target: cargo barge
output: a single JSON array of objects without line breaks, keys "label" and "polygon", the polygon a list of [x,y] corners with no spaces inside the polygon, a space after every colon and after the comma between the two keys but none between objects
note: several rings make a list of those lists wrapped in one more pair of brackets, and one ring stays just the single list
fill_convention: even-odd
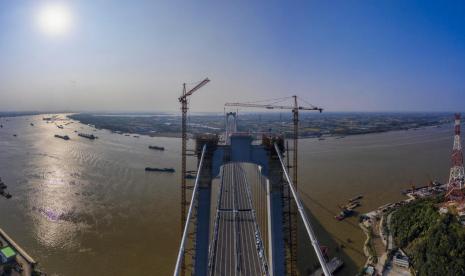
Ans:
[{"label": "cargo barge", "polygon": [[97,139],[98,137],[92,134],[78,133],[78,136],[92,140]]},{"label": "cargo barge", "polygon": [[0,179],[0,195],[8,199],[10,199],[12,197],[11,194],[10,194],[6,191],[5,190],[7,189],[7,185],[3,182],[1,178]]},{"label": "cargo barge", "polygon": [[163,147],[155,146],[151,146],[151,145],[147,147],[150,149],[163,151],[166,149]]},{"label": "cargo barge", "polygon": [[156,172],[161,172],[174,173],[175,171],[175,169],[173,168],[157,168],[147,167],[146,166],[145,171]]},{"label": "cargo barge", "polygon": [[70,140],[69,136],[65,135],[64,136],[60,135],[54,135],[54,137],[59,138],[65,140]]}]

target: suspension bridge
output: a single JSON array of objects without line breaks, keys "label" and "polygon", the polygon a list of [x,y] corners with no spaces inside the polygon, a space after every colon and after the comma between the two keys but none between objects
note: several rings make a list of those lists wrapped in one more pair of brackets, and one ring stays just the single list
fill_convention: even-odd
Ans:
[{"label": "suspension bridge", "polygon": [[290,240],[288,230],[285,206],[286,194],[296,207],[297,212],[320,263],[323,274],[329,276],[336,267],[329,267],[297,192],[289,175],[288,168],[282,156],[285,152],[284,139],[281,135],[264,134],[258,142],[251,134],[234,132],[236,121],[228,119],[229,124],[235,125],[225,127],[228,137],[221,143],[217,135],[207,134],[196,136],[196,150],[198,161],[197,175],[192,189],[192,193],[176,264],[174,275],[182,275],[187,269],[194,275],[297,275],[296,268],[290,264],[289,257]]},{"label": "suspension bridge", "polygon": [[[196,177],[193,185],[188,185],[185,180],[186,172],[187,119],[188,99],[193,93],[209,82],[207,78],[189,90],[183,84],[183,93],[179,99],[182,106],[182,190],[181,217],[182,235],[173,275],[257,275],[299,275],[297,264],[297,219],[304,225],[306,239],[310,241],[321,268],[317,275],[330,275],[343,264],[339,259],[329,261],[324,254],[297,192],[297,152],[299,111],[308,110],[323,111],[315,106],[299,106],[296,95],[292,97],[293,105],[286,105],[247,103],[229,103],[224,106],[292,110],[294,129],[293,134],[292,165],[289,160],[290,150],[282,135],[271,133],[261,133],[260,137],[255,133],[238,132],[236,112],[225,112],[225,129],[223,135],[203,134],[196,136],[194,153],[197,157]],[[189,189],[190,200],[186,197]],[[291,179],[289,169],[293,170]]]}]

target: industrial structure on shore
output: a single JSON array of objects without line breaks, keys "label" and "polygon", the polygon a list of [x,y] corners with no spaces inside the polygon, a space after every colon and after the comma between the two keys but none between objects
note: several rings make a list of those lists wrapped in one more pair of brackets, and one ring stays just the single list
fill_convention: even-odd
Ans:
[{"label": "industrial structure on shore", "polygon": [[[33,272],[37,275],[43,275],[40,271],[36,269],[37,263],[34,259],[11,238],[4,230],[0,228],[0,275],[19,275],[30,276]],[[8,187],[6,186],[0,177],[0,195],[1,195],[8,199],[12,196],[4,190]]]},{"label": "industrial structure on shore", "polygon": [[446,189],[445,200],[438,212],[445,214],[450,212],[456,215],[459,222],[465,227],[465,172],[463,162],[463,155],[461,143],[461,114],[455,114],[454,131],[454,141],[451,159],[452,163],[449,179],[446,185]]},{"label": "industrial structure on shore", "polygon": [[[315,106],[299,106],[297,96],[293,96],[294,104],[289,106],[234,103],[226,104],[226,106],[274,109],[289,109],[293,112],[294,134],[292,154],[286,144],[283,135],[268,133],[255,134],[251,132],[237,132],[237,112],[226,112],[224,137],[207,133],[195,136],[196,145],[193,156],[197,156],[198,166],[194,184],[189,187],[186,182],[187,132],[187,124],[188,96],[210,81],[206,78],[189,91],[183,84],[183,92],[179,100],[182,106],[182,159],[181,194],[181,216],[182,236],[174,272],[175,276],[188,274],[195,275],[299,275],[297,264],[297,219],[301,220],[321,266],[321,274],[330,275],[343,264],[337,257],[331,260],[323,253],[298,194],[296,185],[298,168],[297,160],[299,111],[308,110],[323,111]],[[190,201],[187,201],[187,190],[191,191]],[[290,154],[293,158],[290,163]]]},{"label": "industrial structure on shore", "polygon": [[460,114],[455,114],[454,131],[455,129],[454,141],[452,155],[452,167],[451,167],[449,180],[447,188],[446,199],[450,201],[463,202],[465,199],[464,186],[465,176],[465,172],[463,162],[463,156],[461,144],[461,118]]}]

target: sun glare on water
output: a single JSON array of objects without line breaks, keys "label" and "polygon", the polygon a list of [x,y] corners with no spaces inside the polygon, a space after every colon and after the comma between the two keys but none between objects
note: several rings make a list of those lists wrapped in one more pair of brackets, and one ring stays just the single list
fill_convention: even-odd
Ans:
[{"label": "sun glare on water", "polygon": [[72,16],[69,7],[61,3],[49,3],[51,4],[46,4],[39,9],[37,19],[40,30],[44,33],[48,35],[61,35],[66,34],[70,30],[72,23]]}]

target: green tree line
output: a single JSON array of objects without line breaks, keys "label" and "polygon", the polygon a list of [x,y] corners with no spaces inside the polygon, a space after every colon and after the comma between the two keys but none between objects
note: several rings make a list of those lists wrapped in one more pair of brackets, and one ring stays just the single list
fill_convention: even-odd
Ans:
[{"label": "green tree line", "polygon": [[450,214],[442,215],[439,214],[436,206],[440,199],[422,199],[402,207],[392,215],[392,232],[395,239],[396,245],[406,250],[411,259],[414,268],[418,273],[418,275],[465,275],[465,228],[457,221],[456,217]]}]

